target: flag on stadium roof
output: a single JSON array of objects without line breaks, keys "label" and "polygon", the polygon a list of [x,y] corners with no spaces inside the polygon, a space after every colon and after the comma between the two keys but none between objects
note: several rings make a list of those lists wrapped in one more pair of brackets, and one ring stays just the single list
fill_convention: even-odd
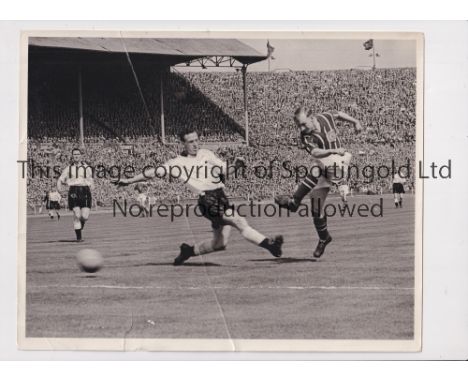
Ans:
[{"label": "flag on stadium roof", "polygon": [[363,45],[365,49],[365,50],[369,50],[373,48],[373,39],[370,39],[366,41],[363,44]]},{"label": "flag on stadium roof", "polygon": [[271,54],[273,53],[275,49],[269,42],[269,39],[267,42],[267,58],[271,58],[273,60],[276,58]]}]

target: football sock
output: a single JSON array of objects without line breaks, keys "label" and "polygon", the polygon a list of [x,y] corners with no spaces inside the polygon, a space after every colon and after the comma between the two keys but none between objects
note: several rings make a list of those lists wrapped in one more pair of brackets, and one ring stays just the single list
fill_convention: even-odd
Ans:
[{"label": "football sock", "polygon": [[206,241],[199,243],[195,244],[193,248],[194,248],[194,255],[198,256],[199,255],[207,254],[213,252],[225,250],[226,246],[218,247],[216,248],[213,240],[208,240],[210,241]]},{"label": "football sock", "polygon": [[76,238],[77,240],[81,240],[82,239],[81,230],[82,229],[75,229]]},{"label": "football sock", "polygon": [[257,231],[251,227],[248,226],[241,231],[241,235],[247,240],[257,245],[260,245],[266,238],[265,236]]},{"label": "football sock", "polygon": [[400,198],[399,205],[401,208],[402,206],[402,201]]},{"label": "football sock", "polygon": [[327,218],[326,216],[324,217],[314,217],[314,225],[319,236],[320,240],[324,240],[328,239],[330,235],[329,234],[327,227]]},{"label": "football sock", "polygon": [[193,251],[196,256],[201,255],[209,253],[214,252],[214,250],[213,241],[211,240],[207,241],[195,244],[193,248]]},{"label": "football sock", "polygon": [[259,242],[259,246],[263,248],[268,249],[270,248],[273,242],[273,240],[269,238],[265,238],[260,244]]},{"label": "football sock", "polygon": [[298,186],[296,190],[293,195],[293,203],[297,206],[298,206],[306,195],[317,185],[318,179],[310,174],[309,174]]}]

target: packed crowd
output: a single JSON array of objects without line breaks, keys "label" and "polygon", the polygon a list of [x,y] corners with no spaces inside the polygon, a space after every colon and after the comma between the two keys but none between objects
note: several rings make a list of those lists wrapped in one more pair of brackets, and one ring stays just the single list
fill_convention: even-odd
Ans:
[{"label": "packed crowd", "polygon": [[[361,71],[353,70],[320,72],[248,73],[247,78],[250,131],[250,147],[243,145],[243,95],[241,74],[212,72],[165,73],[163,80],[164,106],[167,145],[160,142],[160,73],[153,74],[148,70],[137,70],[138,83],[129,69],[122,68],[104,73],[82,69],[82,94],[85,131],[86,162],[94,166],[101,164],[107,167],[132,165],[138,170],[149,164],[159,164],[178,154],[177,132],[189,125],[198,129],[202,141],[216,143],[218,155],[226,159],[242,156],[247,160],[248,171],[245,178],[231,179],[227,187],[230,194],[259,200],[283,193],[289,193],[294,186],[294,180],[280,175],[283,161],[290,161],[291,166],[308,165],[308,156],[297,148],[297,132],[290,117],[300,104],[319,112],[330,110],[342,110],[360,120],[365,130],[357,136],[349,125],[338,126],[347,146],[353,155],[353,163],[362,168],[367,165],[377,167],[381,165],[390,166],[392,159],[397,158],[398,164],[403,164],[407,157],[413,164],[415,159],[415,132],[416,74],[414,69],[380,69],[373,71]],[[30,71],[30,83],[28,111],[28,158],[38,165],[63,168],[68,164],[71,148],[78,146],[78,90],[76,70],[51,68],[47,71]],[[109,206],[113,199],[132,198],[137,194],[133,189],[117,191],[108,177],[96,180],[95,199],[97,206]],[[149,182],[148,193],[159,200],[193,197],[185,188],[174,182]],[[33,176],[28,178],[28,202],[32,205],[39,205],[46,190],[54,186],[57,178]],[[388,191],[391,185],[391,179],[368,178],[352,176],[350,183],[355,190],[368,189]],[[273,175],[262,178],[250,171],[255,164],[267,165],[275,159]],[[410,183],[415,181],[413,173]]]},{"label": "packed crowd", "polygon": [[118,66],[104,70],[83,66],[80,72],[74,67],[41,66],[30,70],[28,99],[28,112],[29,137],[37,138],[50,137],[59,137],[76,138],[78,134],[80,90],[81,81],[81,96],[85,136],[99,136],[129,140],[142,137],[149,137],[161,134],[161,79],[162,85],[164,120],[165,131],[169,141],[174,140],[178,132],[189,124],[197,128],[204,137],[220,141],[235,141],[240,139],[243,129],[206,95],[204,95],[184,77],[176,74],[156,72],[151,68],[137,68],[136,77],[128,66]]},{"label": "packed crowd", "polygon": [[[282,142],[291,137],[292,114],[299,105],[303,105],[315,111],[340,110],[348,113],[361,121],[367,130],[358,137],[344,131],[345,137],[352,141],[383,143],[412,142],[415,137],[416,74],[415,69],[381,69],[373,71],[352,70],[312,72],[248,73],[248,99],[251,136],[262,144],[277,136]],[[213,73],[209,72],[195,73],[184,73],[185,78],[204,94],[209,96],[221,109],[240,125],[243,125],[243,97],[241,76],[236,73]]]}]

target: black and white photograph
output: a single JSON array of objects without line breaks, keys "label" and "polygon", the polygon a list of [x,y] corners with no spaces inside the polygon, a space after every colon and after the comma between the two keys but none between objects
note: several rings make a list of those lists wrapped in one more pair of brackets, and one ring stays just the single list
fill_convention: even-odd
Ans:
[{"label": "black and white photograph", "polygon": [[[229,32],[29,31],[22,34],[19,182],[18,299],[18,342],[20,349],[55,350],[229,351],[374,351],[417,352],[421,350],[422,304],[422,182],[419,176],[423,150],[423,33],[392,32]],[[441,177],[449,168],[438,168]]]}]

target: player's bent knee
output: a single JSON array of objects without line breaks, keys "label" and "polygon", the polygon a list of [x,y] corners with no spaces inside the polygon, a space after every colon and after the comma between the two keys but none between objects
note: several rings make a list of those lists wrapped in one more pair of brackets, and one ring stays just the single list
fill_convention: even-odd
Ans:
[{"label": "player's bent knee", "polygon": [[217,244],[213,245],[213,249],[216,251],[224,251],[226,249],[226,245],[225,245],[222,243],[215,243]]},{"label": "player's bent knee", "polygon": [[231,216],[233,217],[224,216],[224,220],[228,225],[233,226],[239,230],[241,231],[249,226],[247,221],[244,217],[238,216]]},{"label": "player's bent knee", "polygon": [[228,241],[226,237],[220,236],[218,237],[216,237],[212,242],[212,246],[215,251],[220,251],[225,249]]}]

